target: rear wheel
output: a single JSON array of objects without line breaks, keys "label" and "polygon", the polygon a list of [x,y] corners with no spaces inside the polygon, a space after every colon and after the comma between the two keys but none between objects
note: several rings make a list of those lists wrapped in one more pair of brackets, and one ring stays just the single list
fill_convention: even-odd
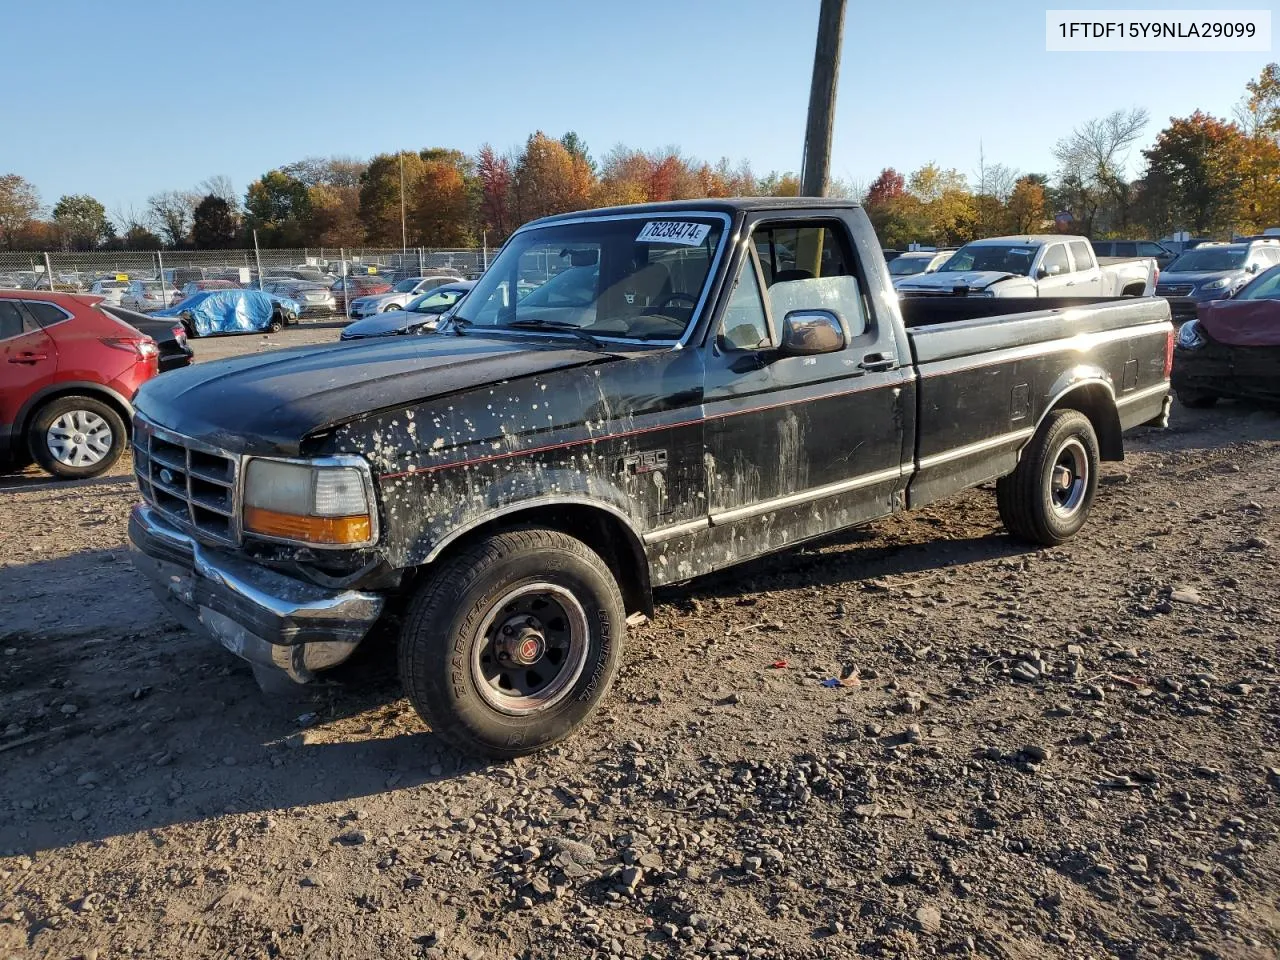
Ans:
[{"label": "rear wheel", "polygon": [[1180,390],[1175,393],[1181,404],[1191,409],[1206,409],[1214,406],[1220,398],[1216,395],[1191,391]]},{"label": "rear wheel", "polygon": [[1024,451],[1016,469],[997,482],[997,500],[1001,517],[1008,531],[1017,538],[1049,546],[1061,544],[1075,535],[1087,520],[1096,491],[1100,458],[1098,441],[1092,425],[1085,415],[1076,410],[1064,409],[1051,412]]},{"label": "rear wheel", "polygon": [[618,666],[625,629],[625,613],[618,585],[602,559],[581,541],[552,529],[522,529],[487,536],[449,559],[421,586],[408,611],[399,645],[400,676],[414,708],[440,737],[465,750],[502,758],[528,754],[562,739],[588,719],[608,691]]},{"label": "rear wheel", "polygon": [[28,429],[28,446],[33,459],[47,472],[59,478],[74,479],[90,477],[103,473],[119,459],[128,440],[127,427],[118,412],[102,401],[89,397],[71,396],[56,399],[37,412]]}]

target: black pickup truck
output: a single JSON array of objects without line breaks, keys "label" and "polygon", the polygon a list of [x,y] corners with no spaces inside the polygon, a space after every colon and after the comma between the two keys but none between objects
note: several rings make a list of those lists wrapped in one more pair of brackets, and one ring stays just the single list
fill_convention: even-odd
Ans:
[{"label": "black pickup truck", "polygon": [[899,300],[866,215],[850,202],[771,198],[693,201],[599,210],[542,219],[520,229],[435,334],[305,347],[198,365],[147,383],[135,403],[134,462],[142,499],[129,520],[135,558],[176,613],[255,665],[255,673],[303,681],[346,659],[379,620],[400,624],[399,665],[407,695],[432,728],[454,744],[501,757],[529,752],[566,736],[593,712],[617,671],[629,617],[651,613],[651,591],[995,480],[1000,513],[1012,536],[1058,545],[1082,528],[1095,495],[1100,460],[1121,460],[1123,431],[1166,422],[1173,332],[1163,298],[1031,300],[942,297]]}]

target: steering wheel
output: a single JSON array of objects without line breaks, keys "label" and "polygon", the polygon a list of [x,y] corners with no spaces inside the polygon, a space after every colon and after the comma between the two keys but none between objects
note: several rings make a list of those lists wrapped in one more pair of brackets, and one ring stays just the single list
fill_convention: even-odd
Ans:
[{"label": "steering wheel", "polygon": [[697,302],[697,298],[687,293],[679,292],[668,294],[658,304],[650,309],[661,309],[678,300],[684,300],[688,302],[690,309],[696,307]]}]

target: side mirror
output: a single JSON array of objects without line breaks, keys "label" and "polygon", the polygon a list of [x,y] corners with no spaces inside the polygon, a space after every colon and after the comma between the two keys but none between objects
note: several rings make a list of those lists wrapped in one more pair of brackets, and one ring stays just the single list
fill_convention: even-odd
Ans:
[{"label": "side mirror", "polygon": [[1259,266],[1257,263],[1252,263],[1245,266],[1245,271],[1250,274],[1257,274]]},{"label": "side mirror", "polygon": [[1035,276],[1037,280],[1045,279],[1050,275],[1048,269],[1042,266],[1037,269]]},{"label": "side mirror", "polygon": [[843,327],[835,313],[823,310],[803,310],[787,313],[783,321],[781,341],[781,352],[785,355],[797,356],[823,354],[845,349],[847,342]]}]

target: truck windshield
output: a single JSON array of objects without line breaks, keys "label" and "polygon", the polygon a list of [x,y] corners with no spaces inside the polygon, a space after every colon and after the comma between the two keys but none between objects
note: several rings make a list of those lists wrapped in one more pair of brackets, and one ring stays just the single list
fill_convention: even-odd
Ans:
[{"label": "truck windshield", "polygon": [[992,271],[1027,276],[1038,249],[1034,244],[997,244],[975,243],[962,246],[937,272]]},{"label": "truck windshield", "polygon": [[1225,248],[1211,248],[1201,247],[1182,254],[1166,268],[1166,272],[1205,272],[1235,270],[1242,268],[1245,262],[1247,251],[1245,247]]},{"label": "truck windshield", "polygon": [[583,221],[532,228],[514,235],[471,292],[456,319],[464,326],[510,330],[545,329],[579,330],[593,336],[677,342],[695,316],[724,236],[724,222],[716,217],[674,213],[667,217],[590,218]]},{"label": "truck windshield", "polygon": [[932,255],[928,257],[913,257],[901,256],[894,259],[888,263],[889,273],[893,276],[908,276],[923,273],[932,259]]}]

